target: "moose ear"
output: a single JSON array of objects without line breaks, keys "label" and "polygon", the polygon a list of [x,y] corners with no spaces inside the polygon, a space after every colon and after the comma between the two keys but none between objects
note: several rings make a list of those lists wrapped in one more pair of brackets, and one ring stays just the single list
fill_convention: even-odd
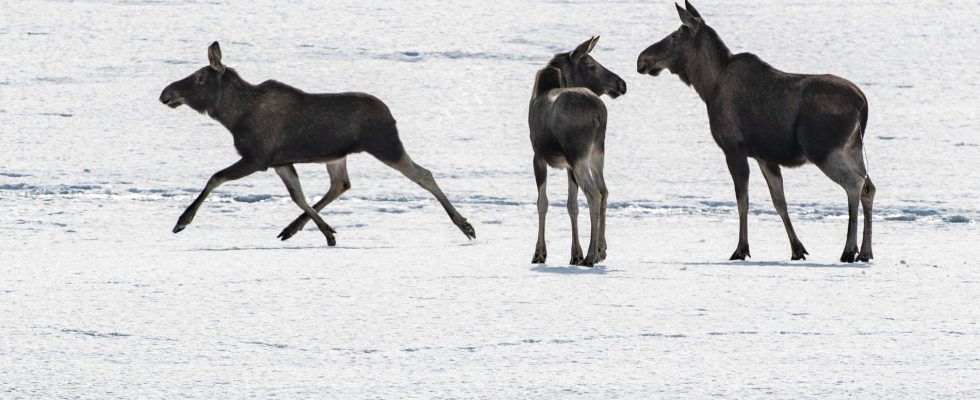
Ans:
[{"label": "moose ear", "polygon": [[577,61],[585,56],[591,51],[599,37],[593,37],[579,45],[577,48],[570,53],[570,56],[573,61]]},{"label": "moose ear", "polygon": [[680,18],[683,25],[691,29],[692,33],[696,34],[702,25],[703,24],[703,20],[675,3]]},{"label": "moose ear", "polygon": [[686,10],[694,16],[694,17],[699,18],[703,21],[703,17],[700,14],[688,0],[685,0],[685,6]]},{"label": "moose ear", "polygon": [[588,51],[590,54],[592,50],[593,50],[597,43],[600,37],[599,36],[595,36],[591,41],[589,47],[588,46]]},{"label": "moose ear", "polygon": [[221,62],[221,56],[222,58],[220,47],[217,41],[214,41],[208,49],[208,57],[210,64],[211,68],[219,72],[223,72],[225,67]]}]

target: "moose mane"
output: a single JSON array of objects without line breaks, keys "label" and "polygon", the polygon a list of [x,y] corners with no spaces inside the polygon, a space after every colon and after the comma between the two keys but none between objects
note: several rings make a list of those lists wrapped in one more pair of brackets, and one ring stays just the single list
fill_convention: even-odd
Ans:
[{"label": "moose mane", "polygon": [[538,71],[535,79],[534,90],[534,97],[540,96],[554,89],[566,87],[566,85],[560,70],[556,67],[548,66]]},{"label": "moose mane", "polygon": [[[689,70],[685,68],[681,71],[674,72],[687,86],[693,86],[689,75],[696,74],[702,79],[707,78],[713,81],[716,76],[732,56],[731,52],[727,46],[714,29],[706,25],[702,25],[698,31],[694,39],[698,60],[691,60],[699,71]],[[709,77],[705,74],[714,76]]]}]

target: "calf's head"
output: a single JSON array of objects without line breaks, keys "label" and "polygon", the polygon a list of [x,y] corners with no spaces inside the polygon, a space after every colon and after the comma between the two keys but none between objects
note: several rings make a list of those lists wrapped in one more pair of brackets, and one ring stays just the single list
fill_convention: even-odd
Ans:
[{"label": "calf's head", "polygon": [[202,112],[214,106],[220,97],[221,90],[225,80],[226,67],[221,62],[221,52],[218,42],[214,42],[208,49],[208,56],[210,64],[200,69],[183,79],[169,84],[162,92],[159,99],[163,103],[172,108],[186,105],[197,111]]},{"label": "calf's head", "polygon": [[549,65],[560,70],[564,82],[567,87],[581,87],[589,89],[598,96],[608,94],[611,98],[616,98],[626,93],[626,83],[619,76],[605,68],[589,55],[600,37],[594,37],[580,45],[570,53],[562,53],[554,56]]},{"label": "calf's head", "polygon": [[652,76],[657,76],[665,69],[678,76],[686,83],[690,85],[686,69],[688,62],[696,59],[698,48],[696,40],[699,32],[706,27],[704,20],[698,12],[689,2],[685,1],[685,9],[675,4],[682,23],[681,27],[660,41],[650,46],[639,55],[637,62],[637,69],[640,74],[648,74]]}]

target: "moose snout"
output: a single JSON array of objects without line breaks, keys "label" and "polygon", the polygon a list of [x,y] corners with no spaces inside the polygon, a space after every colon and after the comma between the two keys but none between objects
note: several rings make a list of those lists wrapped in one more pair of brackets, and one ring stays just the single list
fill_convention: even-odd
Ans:
[{"label": "moose snout", "polygon": [[650,68],[645,58],[642,54],[638,57],[637,64],[637,72],[641,74],[646,74],[650,69]]},{"label": "moose snout", "polygon": [[621,79],[620,79],[618,83],[618,90],[620,94],[621,95],[625,95],[627,91],[627,86],[625,81]]},{"label": "moose snout", "polygon": [[616,80],[615,88],[611,89],[608,94],[614,99],[626,94],[627,88],[626,82],[622,79],[617,77],[617,82]]},{"label": "moose snout", "polygon": [[176,92],[169,87],[167,87],[161,92],[159,99],[162,103],[173,108],[175,108],[181,104],[180,99]]}]

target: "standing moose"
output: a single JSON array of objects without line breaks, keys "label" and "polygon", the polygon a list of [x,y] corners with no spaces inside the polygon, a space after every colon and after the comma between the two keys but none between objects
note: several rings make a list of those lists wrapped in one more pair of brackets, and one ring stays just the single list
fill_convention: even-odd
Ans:
[{"label": "standing moose", "polygon": [[[753,54],[732,54],[716,33],[689,2],[685,1],[686,9],[676,5],[683,26],[644,51],[638,57],[638,73],[656,76],[665,68],[694,88],[707,107],[712,137],[724,152],[735,187],[740,225],[738,246],[730,259],[743,260],[750,256],[747,235],[749,156],[756,159],[768,184],[774,205],[783,222],[791,244],[792,260],[805,259],[807,252],[795,233],[787,211],[780,166],[796,167],[812,161],[830,178],[843,187],[847,195],[849,219],[846,243],[840,261],[845,262],[872,260],[872,206],[876,190],[867,174],[863,154],[863,139],[868,117],[868,103],[860,89],[850,81],[831,75],[807,75],[786,73],[775,69]],[[856,241],[859,201],[863,207],[864,215],[863,241],[859,255]]]},{"label": "standing moose", "polygon": [[[201,193],[180,217],[172,232],[178,233],[191,223],[197,210],[212,191],[221,184],[273,167],[284,183],[292,199],[304,212],[278,235],[283,241],[293,237],[311,218],[325,237],[330,247],[336,245],[334,230],[318,215],[319,211],[350,188],[345,159],[351,153],[366,152],[398,171],[433,194],[442,205],[455,225],[469,238],[475,238],[475,230],[455,209],[440,189],[429,171],[414,163],[404,150],[396,129],[396,123],[387,106],[376,97],[362,93],[310,94],[271,79],[255,86],[242,79],[235,70],[222,64],[219,44],[215,41],[208,49],[209,65],[182,79],[167,86],[160,95],[160,101],[173,109],[184,104],[215,119],[231,131],[240,160],[213,175]],[[332,183],[327,194],[311,207],[307,202],[294,167],[294,163],[325,163]]]},{"label": "standing moose", "polygon": [[[599,96],[607,94],[614,98],[626,94],[626,84],[619,76],[607,70],[589,55],[599,38],[594,36],[571,52],[556,54],[544,69],[538,71],[529,107],[530,139],[534,153],[533,165],[538,191],[539,230],[536,249],[531,263],[544,263],[547,256],[544,232],[548,201],[546,192],[547,166],[568,170],[568,207],[572,229],[572,252],[570,264],[592,266],[606,257],[605,216],[608,194],[603,175],[605,133],[608,112]],[[583,189],[589,206],[591,225],[589,249],[584,259],[578,237],[578,202],[577,198],[578,186]]]}]

